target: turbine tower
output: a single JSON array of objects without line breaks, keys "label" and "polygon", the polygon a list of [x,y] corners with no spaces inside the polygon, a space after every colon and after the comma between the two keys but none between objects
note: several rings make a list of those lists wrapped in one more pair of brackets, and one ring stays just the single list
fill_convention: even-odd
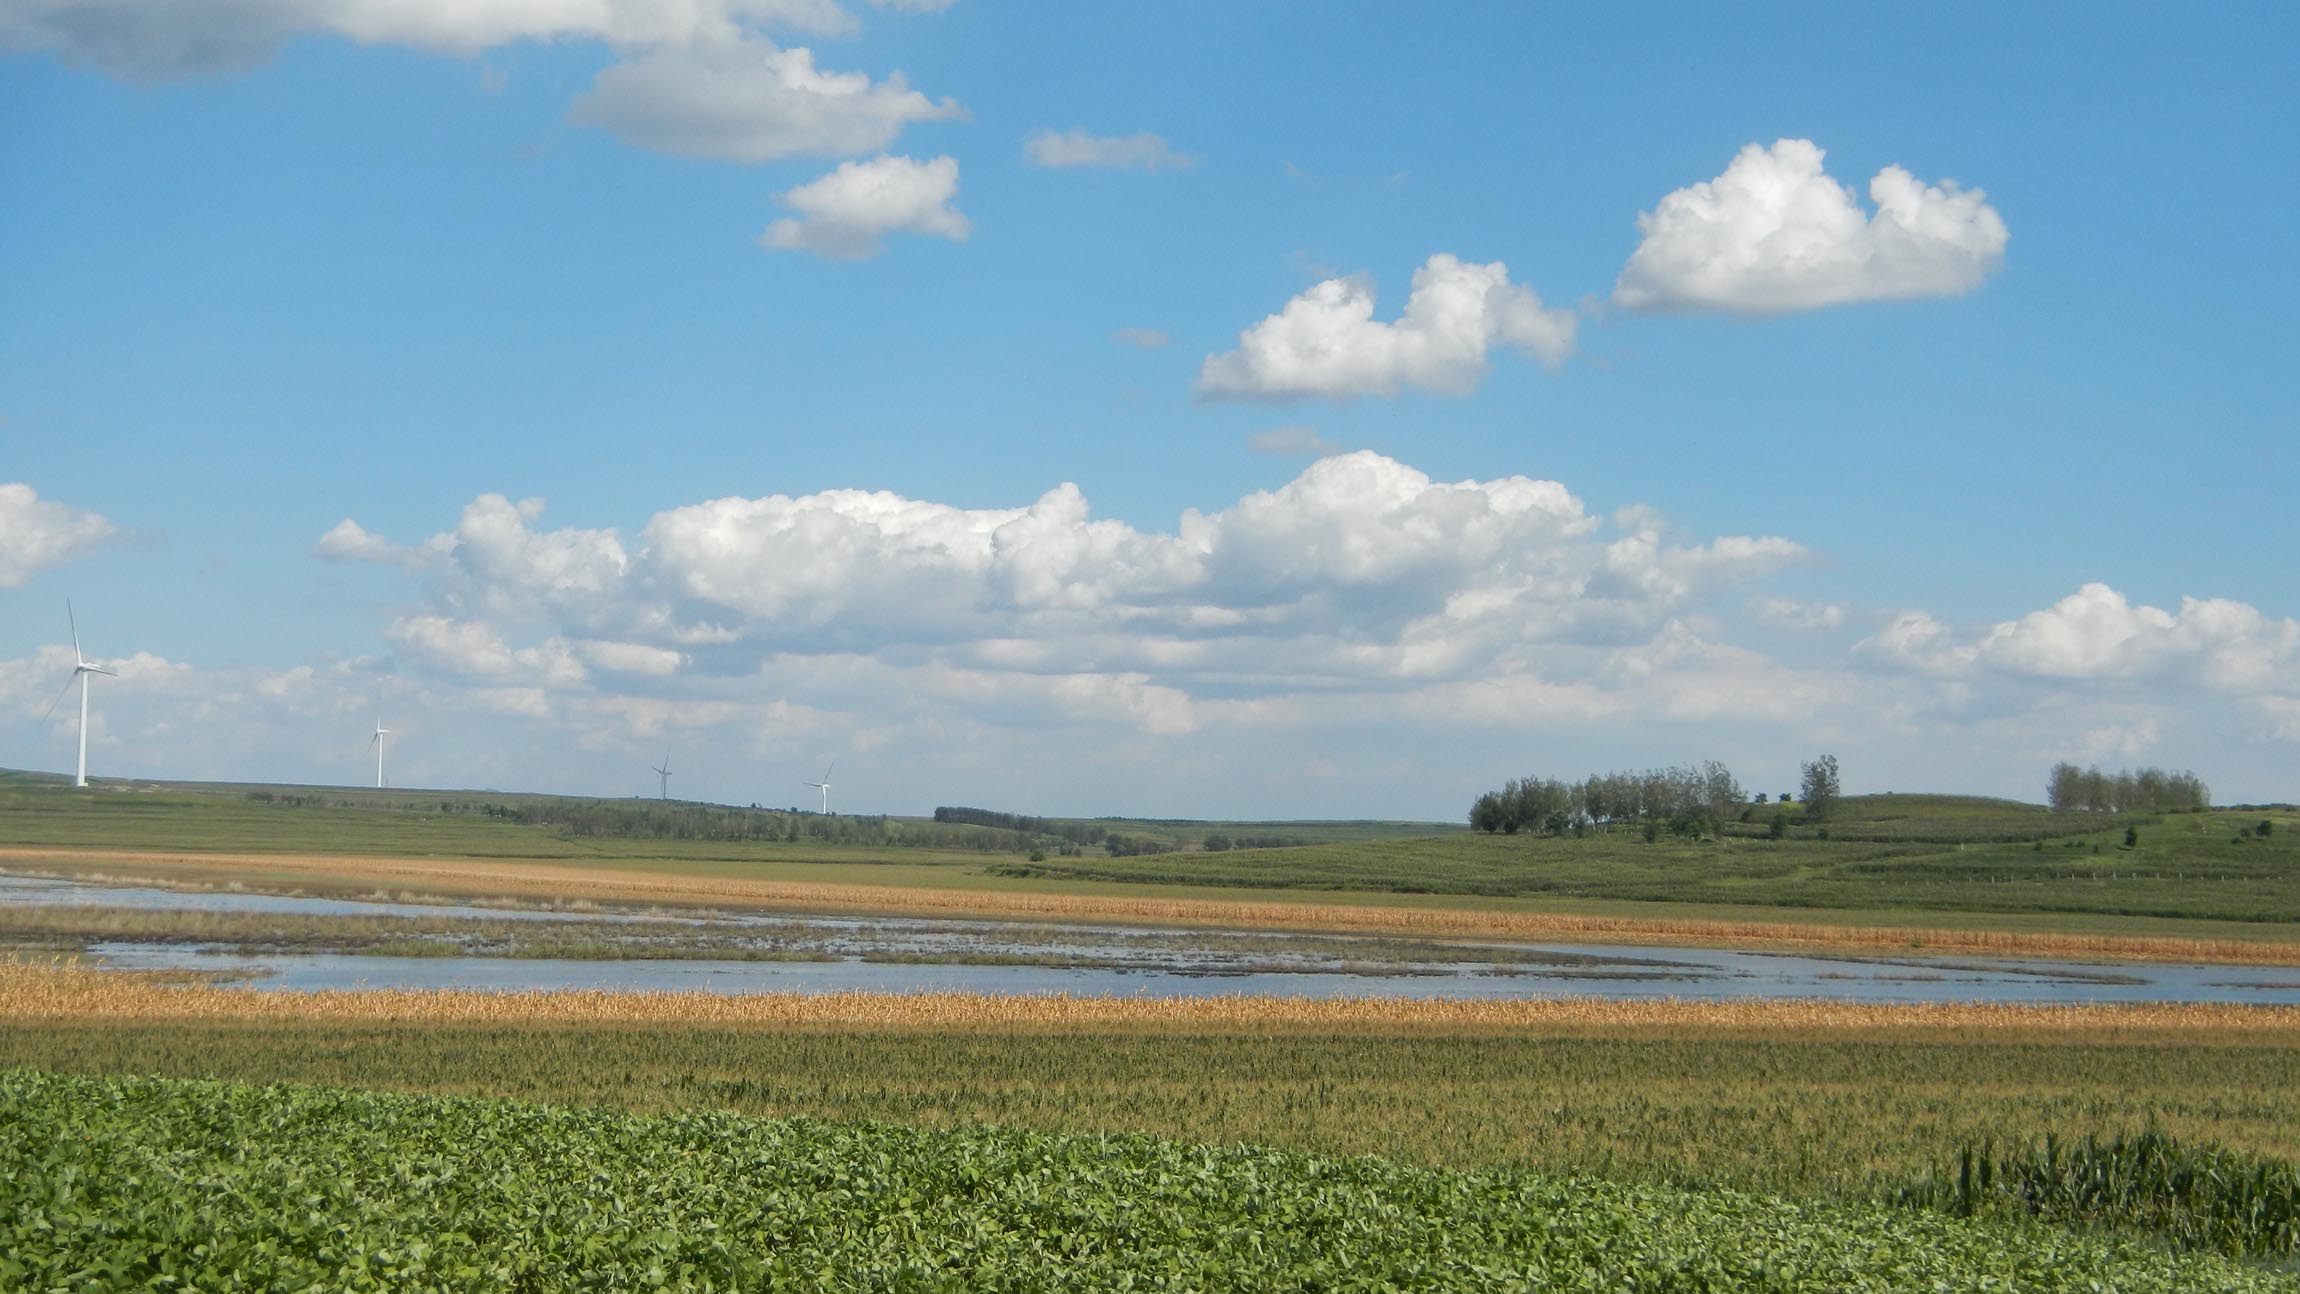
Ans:
[{"label": "turbine tower", "polygon": [[381,789],[385,787],[383,761],[384,745],[382,738],[391,731],[383,726],[379,715],[370,741],[376,757],[376,788]]},{"label": "turbine tower", "polygon": [[817,788],[821,791],[822,803],[822,812],[826,817],[829,813],[828,802],[829,791],[831,786],[830,777],[836,762],[835,757],[826,767],[824,779],[820,781],[806,781],[801,784]]},{"label": "turbine tower", "polygon": [[[75,681],[80,685],[80,713],[78,743],[78,758],[75,787],[87,787],[86,763],[89,716],[89,676],[96,674],[117,677],[116,672],[99,667],[88,660],[81,648],[76,629],[76,618],[69,599],[67,599],[68,622],[72,633],[75,661],[75,671],[64,687],[67,692]],[[60,693],[49,709],[51,716],[64,695]]]},{"label": "turbine tower", "polygon": [[661,798],[667,802],[667,782],[671,772],[670,765],[670,753],[667,748],[665,759],[661,766],[651,766],[659,775],[661,779]]}]

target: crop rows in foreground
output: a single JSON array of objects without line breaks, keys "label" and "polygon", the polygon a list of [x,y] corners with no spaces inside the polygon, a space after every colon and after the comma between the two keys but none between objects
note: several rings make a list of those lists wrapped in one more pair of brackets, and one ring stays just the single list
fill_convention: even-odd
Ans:
[{"label": "crop rows in foreground", "polygon": [[1006,1130],[759,1120],[717,1112],[644,1115],[513,1103],[178,1080],[79,1078],[11,1070],[0,1075],[0,1279],[10,1288],[258,1290],[324,1285],[341,1290],[1099,1289],[1694,1291],[2110,1290],[2191,1294],[2290,1288],[2263,1270],[2032,1225],[1508,1173],[1460,1173],[1248,1147],[1204,1147],[1145,1137],[1075,1137]]}]

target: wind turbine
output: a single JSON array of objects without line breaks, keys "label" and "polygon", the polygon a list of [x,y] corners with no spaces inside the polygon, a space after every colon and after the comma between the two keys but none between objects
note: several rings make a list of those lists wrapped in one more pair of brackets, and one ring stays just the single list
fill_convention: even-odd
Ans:
[{"label": "wind turbine", "polygon": [[835,757],[826,767],[824,779],[820,781],[805,781],[801,784],[818,788],[822,795],[822,812],[826,817],[829,813],[828,804],[828,796],[831,785],[830,778],[836,762]]},{"label": "wind turbine", "polygon": [[384,744],[382,738],[392,731],[383,726],[379,715],[370,741],[376,757],[376,787],[381,790],[385,785],[383,763]]},{"label": "wind turbine", "polygon": [[667,783],[670,772],[670,753],[667,748],[665,759],[661,766],[651,766],[660,776],[662,785],[661,798],[667,801]]},{"label": "wind turbine", "polygon": [[73,674],[50,707],[49,716],[53,715],[55,709],[76,680],[80,686],[80,713],[78,747],[78,759],[75,787],[87,787],[86,764],[89,717],[88,676],[95,674],[117,677],[116,672],[96,666],[86,658],[77,637],[76,616],[67,598],[68,622],[71,628],[76,665]]}]

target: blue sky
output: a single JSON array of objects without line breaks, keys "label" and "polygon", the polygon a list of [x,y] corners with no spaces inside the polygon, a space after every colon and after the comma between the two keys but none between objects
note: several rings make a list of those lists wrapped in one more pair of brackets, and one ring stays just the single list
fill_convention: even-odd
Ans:
[{"label": "blue sky", "polygon": [[96,774],[357,782],[376,711],[395,729],[394,782],[638,794],[666,748],[694,797],[790,804],[835,756],[840,809],[909,812],[968,802],[1040,812],[1451,817],[1502,778],[1720,757],[1761,790],[1830,749],[1853,790],[1932,788],[2037,797],[2053,760],[2193,767],[2227,800],[2293,798],[2300,729],[2292,239],[2299,19],[2287,7],[1969,6],[1902,11],[1303,4],[1117,6],[629,0],[262,0],[186,13],[164,0],[0,2],[0,766],[69,767],[67,595],[99,660]]}]

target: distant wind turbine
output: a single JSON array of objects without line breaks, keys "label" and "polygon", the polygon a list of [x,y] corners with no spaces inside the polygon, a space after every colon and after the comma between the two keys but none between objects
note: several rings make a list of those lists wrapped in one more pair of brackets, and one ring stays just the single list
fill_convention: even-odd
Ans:
[{"label": "distant wind turbine", "polygon": [[826,817],[829,813],[828,802],[829,791],[831,787],[830,777],[836,762],[835,757],[826,767],[824,779],[820,781],[805,781],[801,784],[817,788],[821,791],[822,801],[822,812]]},{"label": "distant wind turbine", "polygon": [[667,782],[671,773],[670,764],[670,753],[667,748],[665,759],[661,766],[651,766],[659,775],[661,779],[661,798],[667,801]]},{"label": "distant wind turbine", "polygon": [[86,767],[87,741],[89,722],[88,676],[95,674],[117,677],[116,672],[99,667],[88,660],[81,649],[76,630],[76,616],[67,598],[68,622],[71,628],[75,658],[75,669],[50,707],[45,719],[51,716],[75,681],[81,690],[77,769],[75,787],[87,787]]},{"label": "distant wind turbine", "polygon": [[385,786],[383,760],[384,746],[382,738],[392,731],[383,726],[379,715],[370,741],[376,757],[376,788],[381,789]]}]

